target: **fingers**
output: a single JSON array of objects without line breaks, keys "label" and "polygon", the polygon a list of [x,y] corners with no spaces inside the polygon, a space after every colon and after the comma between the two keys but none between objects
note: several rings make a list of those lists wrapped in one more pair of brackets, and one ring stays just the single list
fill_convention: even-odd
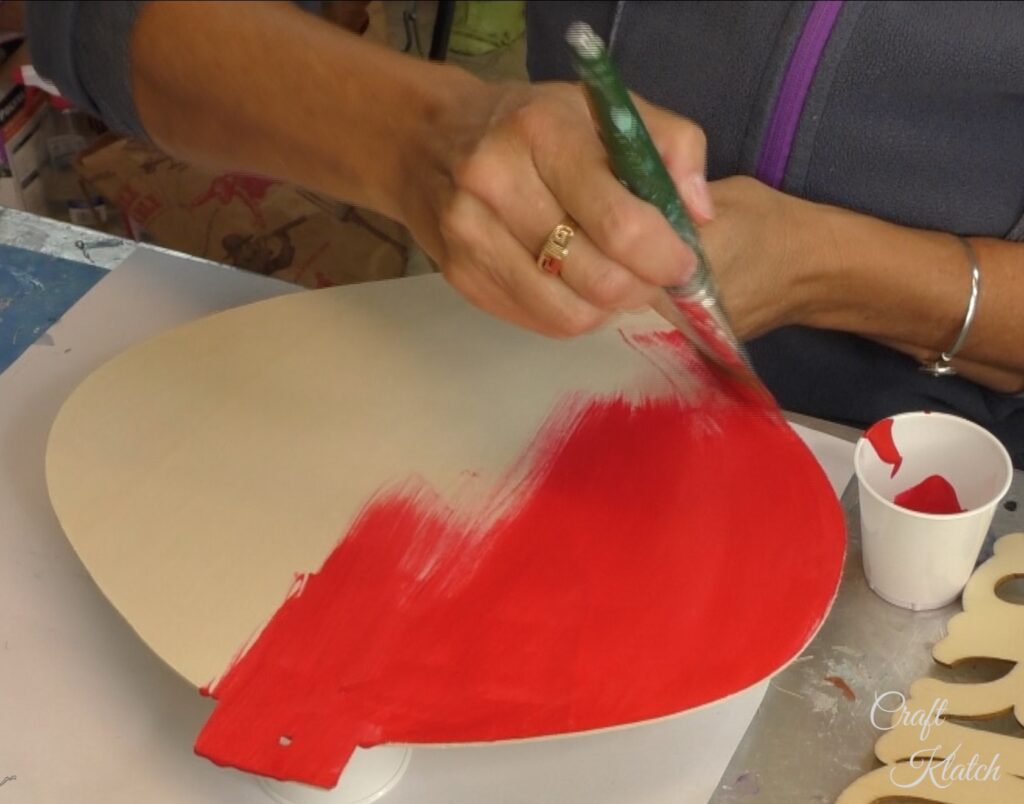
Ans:
[{"label": "fingers", "polygon": [[[588,331],[603,322],[611,312],[647,307],[662,287],[687,283],[696,267],[696,257],[655,207],[633,196],[613,175],[579,88],[551,84],[543,89],[530,87],[529,96],[503,111],[494,127],[452,171],[453,194],[441,222],[445,274],[455,287],[474,303],[504,319],[547,334],[563,336]],[[700,176],[683,187],[698,220],[706,220],[711,209],[703,182],[704,138],[699,129],[689,122],[640,102],[654,122],[654,135],[674,174]],[[535,259],[554,227],[568,216],[573,219],[575,232],[558,278],[539,270]]]},{"label": "fingers", "polygon": [[[567,217],[565,208],[535,170],[501,171],[495,166],[513,163],[519,142],[510,138],[491,147],[486,160],[464,167],[457,178],[459,185],[485,202],[531,256],[538,255],[555,226]],[[562,261],[561,280],[584,301],[604,311],[636,310],[647,306],[661,287],[645,280],[598,248],[580,221],[574,220],[573,227],[575,234],[569,245],[569,255]],[[679,242],[677,251],[685,257],[689,251]],[[669,228],[667,236],[676,242],[679,238]],[[607,165],[600,165],[595,170],[608,173]],[[643,207],[642,202],[632,199],[635,204]],[[688,271],[677,276],[688,278]]]},{"label": "fingers", "polygon": [[697,223],[704,223],[714,218],[714,207],[706,179],[706,136],[700,127],[669,112],[634,96],[634,101],[659,149],[664,163],[676,186],[682,200]]},{"label": "fingers", "polygon": [[607,258],[590,239],[582,227],[576,226],[576,233],[571,242],[568,256],[562,261],[561,280],[580,297],[597,308],[608,311],[632,311],[648,307],[659,293],[664,292],[660,286],[645,282],[618,263]]},{"label": "fingers", "polygon": [[684,284],[691,277],[696,265],[695,255],[681,240],[661,213],[653,206],[636,198],[617,180],[608,167],[607,159],[595,135],[588,131],[588,136],[566,144],[570,151],[554,151],[539,144],[534,148],[533,157],[540,177],[568,214],[576,220],[601,252],[645,282],[659,286]]},{"label": "fingers", "polygon": [[[587,303],[605,311],[635,310],[645,307],[659,290],[659,286],[646,281],[602,252],[591,239],[583,225],[577,220],[572,223],[575,233],[569,245],[569,255],[562,261],[561,280]],[[530,255],[538,255],[554,227],[567,217],[564,208],[535,171],[524,171],[518,175],[515,187],[496,191],[492,185],[488,197],[494,211]],[[523,203],[523,199],[530,199],[530,203]],[[677,238],[673,231],[669,237]]]},{"label": "fingers", "polygon": [[[579,88],[563,87],[514,112],[498,135],[457,170],[456,185],[484,200],[504,219],[527,248],[543,242],[549,228],[537,233],[536,226],[549,227],[567,213],[577,221],[600,252],[647,284],[663,286],[685,283],[695,267],[695,257],[658,210],[634,196],[614,177]],[[689,154],[690,163],[703,165],[703,136],[693,124],[674,116],[675,128],[663,123],[662,128],[675,131],[671,151],[675,154]],[[501,167],[519,163],[520,169],[512,172]]]},{"label": "fingers", "polygon": [[550,336],[567,337],[591,331],[606,321],[610,313],[587,302],[558,277],[543,271],[536,265],[535,258],[509,231],[505,224],[480,200],[467,193],[457,193],[440,221],[448,249],[448,259],[443,271],[450,283],[470,301],[490,313],[510,322]]}]

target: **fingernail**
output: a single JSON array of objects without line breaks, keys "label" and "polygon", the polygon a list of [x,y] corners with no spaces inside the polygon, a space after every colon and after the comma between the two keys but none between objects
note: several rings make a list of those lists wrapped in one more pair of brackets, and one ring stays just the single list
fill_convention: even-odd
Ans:
[{"label": "fingernail", "polygon": [[692,250],[686,247],[686,256],[681,266],[677,276],[676,285],[682,285],[688,283],[695,271],[696,267],[696,256]]},{"label": "fingernail", "polygon": [[715,214],[714,208],[707,182],[701,172],[690,176],[684,183],[684,203],[694,212],[704,220],[711,220]]}]

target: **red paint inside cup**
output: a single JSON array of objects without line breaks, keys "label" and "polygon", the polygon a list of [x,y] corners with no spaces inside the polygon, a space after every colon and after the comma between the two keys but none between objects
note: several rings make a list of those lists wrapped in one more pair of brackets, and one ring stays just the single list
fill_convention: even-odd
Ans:
[{"label": "red paint inside cup", "polygon": [[894,499],[895,504],[899,506],[915,512],[931,514],[954,514],[966,511],[961,505],[955,487],[944,477],[940,475],[931,475],[916,485],[897,494]]},{"label": "red paint inside cup", "polygon": [[892,466],[891,477],[895,477],[902,464],[903,458],[893,439],[893,419],[889,418],[875,424],[866,432],[865,436],[876,452],[880,460]]}]

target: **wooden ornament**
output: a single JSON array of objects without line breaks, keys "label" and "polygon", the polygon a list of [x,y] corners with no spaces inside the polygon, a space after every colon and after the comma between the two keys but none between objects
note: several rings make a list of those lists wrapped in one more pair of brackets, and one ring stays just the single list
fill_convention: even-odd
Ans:
[{"label": "wooden ornament", "polygon": [[[886,766],[863,776],[844,791],[836,804],[865,804],[898,796],[908,799],[949,804],[1020,804],[1024,799],[1024,739],[948,721],[945,717],[980,720],[1013,713],[1018,723],[1024,726],[1024,607],[999,598],[997,590],[1004,581],[1024,576],[1024,532],[1005,536],[996,543],[994,556],[975,571],[963,592],[963,612],[950,619],[948,635],[933,648],[935,660],[950,666],[969,659],[989,658],[1016,663],[1002,678],[986,683],[951,683],[927,677],[913,683],[904,708],[892,714],[892,727],[876,742],[875,753]],[[906,713],[942,713],[926,726]]]}]

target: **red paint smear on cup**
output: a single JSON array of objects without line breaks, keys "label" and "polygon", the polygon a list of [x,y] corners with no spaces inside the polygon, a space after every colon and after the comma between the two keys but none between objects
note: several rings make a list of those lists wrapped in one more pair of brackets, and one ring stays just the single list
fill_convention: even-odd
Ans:
[{"label": "red paint smear on cup", "polygon": [[931,514],[952,514],[961,513],[966,510],[961,505],[955,487],[944,477],[940,475],[931,475],[916,485],[897,494],[894,499],[895,504],[904,508],[917,512]]},{"label": "red paint smear on cup", "polygon": [[877,455],[884,463],[891,464],[893,468],[890,477],[895,477],[904,459],[893,441],[893,419],[889,418],[880,421],[867,430],[865,436],[875,449]]},{"label": "red paint smear on cup", "polygon": [[[333,787],[355,748],[383,744],[456,743],[503,740],[592,730],[672,715],[729,696],[766,678],[797,655],[820,625],[836,593],[845,551],[844,520],[835,495],[813,457],[773,407],[753,408],[721,385],[698,400],[678,394],[636,403],[617,398],[574,399],[555,411],[522,460],[516,488],[496,488],[493,499],[515,499],[489,515],[461,513],[427,485],[414,479],[371,500],[318,571],[302,578],[258,637],[210,691],[219,702],[196,742],[196,751],[217,763],[285,780]],[[634,345],[660,360],[693,361],[693,355],[676,336],[633,338]]]}]

